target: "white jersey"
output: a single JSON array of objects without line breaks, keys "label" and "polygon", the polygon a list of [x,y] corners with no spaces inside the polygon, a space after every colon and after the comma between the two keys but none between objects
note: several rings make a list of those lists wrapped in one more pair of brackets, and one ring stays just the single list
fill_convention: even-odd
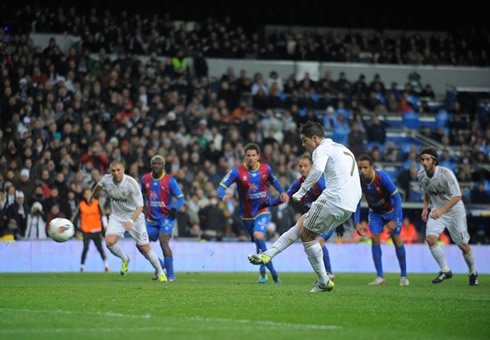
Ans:
[{"label": "white jersey", "polygon": [[113,180],[112,175],[108,174],[103,176],[98,185],[106,191],[111,201],[112,212],[111,216],[124,221],[129,219],[138,207],[143,207],[144,205],[143,197],[139,186],[136,180],[130,176],[124,175],[122,181],[116,185]]},{"label": "white jersey", "polygon": [[355,158],[350,150],[343,145],[332,141],[331,139],[323,139],[318,147],[314,150],[312,155],[313,165],[310,172],[298,191],[293,197],[298,200],[306,194],[306,193],[320,178],[323,174],[325,181],[325,188],[321,194],[330,204],[348,211],[355,212],[362,195],[360,180],[357,164]]},{"label": "white jersey", "polygon": [[[440,166],[436,166],[432,178],[427,177],[426,170],[422,169],[417,173],[418,180],[424,191],[430,195],[430,199],[431,207],[435,209],[440,209],[446,205],[453,197],[462,196],[458,182],[453,172],[448,168]],[[461,199],[460,201],[453,206],[448,212],[459,210],[464,210],[464,205]]]}]

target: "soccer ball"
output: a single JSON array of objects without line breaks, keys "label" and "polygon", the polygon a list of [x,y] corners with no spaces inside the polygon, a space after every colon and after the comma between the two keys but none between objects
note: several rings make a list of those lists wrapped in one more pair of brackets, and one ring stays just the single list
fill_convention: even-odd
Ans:
[{"label": "soccer ball", "polygon": [[51,220],[48,226],[48,234],[54,241],[59,242],[64,242],[68,240],[74,236],[75,232],[75,228],[73,224],[70,220],[63,218],[56,218]]}]

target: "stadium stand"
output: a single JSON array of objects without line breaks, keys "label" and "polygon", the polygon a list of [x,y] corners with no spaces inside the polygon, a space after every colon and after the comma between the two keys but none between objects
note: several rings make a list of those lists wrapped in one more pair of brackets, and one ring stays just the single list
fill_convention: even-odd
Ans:
[{"label": "stadium stand", "polygon": [[[198,212],[209,204],[209,197],[215,194],[216,179],[241,162],[243,144],[256,141],[263,149],[262,161],[268,162],[286,187],[296,178],[295,161],[303,150],[294,129],[310,118],[326,126],[327,136],[352,147],[356,154],[370,151],[378,165],[397,181],[417,229],[423,228],[415,213],[421,198],[420,189],[410,176],[410,167],[418,161],[410,156],[424,144],[436,147],[456,172],[464,190],[467,203],[481,204],[484,193],[490,196],[490,142],[489,105],[490,87],[448,85],[445,92],[415,71],[389,85],[380,72],[369,78],[349,70],[363,63],[386,67],[409,67],[416,70],[447,65],[459,71],[469,66],[488,71],[488,44],[478,31],[472,31],[463,50],[458,43],[460,35],[454,32],[399,32],[395,31],[307,29],[264,26],[261,33],[246,30],[226,17],[221,21],[211,18],[204,21],[175,21],[170,17],[115,10],[40,9],[27,5],[17,11],[18,26],[0,30],[0,134],[0,183],[0,235],[14,234],[16,239],[24,239],[32,205],[41,202],[46,221],[54,216],[71,216],[83,189],[98,181],[112,159],[125,160],[128,173],[137,178],[149,170],[149,159],[157,152],[167,159],[167,171],[177,178],[189,203],[182,209],[178,237],[200,237]],[[487,209],[469,208],[470,231],[475,242],[490,243]],[[223,239],[244,240],[246,235],[237,221],[235,205],[219,205],[228,216]],[[25,217],[14,216],[12,212],[21,191],[27,205]],[[299,67],[298,60],[309,71],[271,74],[283,65]],[[334,63],[347,72],[321,72],[324,66],[316,63]],[[246,71],[242,66],[250,60],[263,60],[262,67]],[[228,70],[212,77],[216,62]],[[74,198],[58,203],[56,195]]]}]

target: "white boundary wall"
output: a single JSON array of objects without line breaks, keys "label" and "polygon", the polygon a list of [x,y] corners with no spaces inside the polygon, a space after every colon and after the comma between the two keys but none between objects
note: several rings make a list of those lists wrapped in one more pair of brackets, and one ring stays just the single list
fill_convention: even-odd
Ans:
[{"label": "white boundary wall", "polygon": [[[51,240],[36,241],[0,242],[0,272],[79,272],[81,254],[83,247],[82,241],[72,240],[65,243],[57,243]],[[182,272],[252,272],[259,270],[248,262],[247,255],[255,251],[255,245],[249,242],[197,242],[180,240],[171,242],[174,258],[175,271]],[[327,244],[334,272],[375,272],[369,244]],[[297,242],[274,259],[274,266],[280,272],[311,272],[311,268],[305,254],[301,243]],[[439,270],[426,245],[422,244],[406,245],[408,273],[435,273]],[[130,271],[141,272],[152,272],[152,268],[148,261],[137,251],[134,240],[120,240],[120,245],[131,258]],[[449,265],[454,273],[467,273],[467,267],[458,247],[453,245],[443,247]],[[490,274],[490,246],[480,246],[472,245],[478,271],[482,273]],[[382,245],[384,272],[400,272],[393,245]],[[85,266],[86,271],[103,271],[103,263],[93,243],[91,243]],[[119,271],[121,261],[105,249],[112,271]],[[155,242],[151,244],[161,258],[161,251]]]}]

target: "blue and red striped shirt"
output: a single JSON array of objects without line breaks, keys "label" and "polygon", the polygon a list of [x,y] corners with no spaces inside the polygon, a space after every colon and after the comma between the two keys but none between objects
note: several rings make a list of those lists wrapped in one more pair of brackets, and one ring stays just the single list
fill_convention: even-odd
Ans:
[{"label": "blue and red striped shirt", "polygon": [[265,208],[259,210],[258,208],[261,202],[269,200],[268,184],[271,183],[279,193],[283,193],[284,190],[279,182],[273,174],[270,166],[259,162],[257,169],[252,171],[247,168],[245,164],[234,168],[228,173],[220,183],[218,189],[218,194],[221,200],[225,196],[227,188],[236,181],[239,200],[240,217],[244,220],[254,220],[260,215],[265,214],[269,214],[269,210]]},{"label": "blue and red striped shirt", "polygon": [[[163,173],[161,177],[157,179],[153,178],[151,173],[147,173],[141,177],[141,189],[146,201],[147,211],[147,219],[151,221],[157,221],[167,216],[170,209],[174,208],[178,210],[185,202],[184,196],[175,179],[167,174]],[[178,200],[174,206],[172,202],[172,196],[177,198]]]}]

